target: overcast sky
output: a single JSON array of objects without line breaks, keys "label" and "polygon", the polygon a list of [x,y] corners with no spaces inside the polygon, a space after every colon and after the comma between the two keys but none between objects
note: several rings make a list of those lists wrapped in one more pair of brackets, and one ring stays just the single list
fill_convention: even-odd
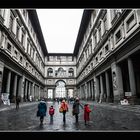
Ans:
[{"label": "overcast sky", "polygon": [[41,27],[45,41],[47,48],[48,52],[51,53],[73,53],[74,48],[78,33],[80,25],[83,12],[83,9],[37,9],[37,12]]}]

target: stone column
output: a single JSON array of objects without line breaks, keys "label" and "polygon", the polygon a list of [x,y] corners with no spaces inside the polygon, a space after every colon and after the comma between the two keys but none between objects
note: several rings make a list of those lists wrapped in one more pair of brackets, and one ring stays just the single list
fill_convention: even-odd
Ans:
[{"label": "stone column", "polygon": [[91,101],[91,84],[90,86],[91,82],[90,80],[89,82],[89,91],[88,89],[89,93],[89,98]]},{"label": "stone column", "polygon": [[14,85],[13,94],[15,98],[16,96],[17,84],[17,75],[15,74],[14,83]]},{"label": "stone column", "polygon": [[35,83],[33,83],[34,93],[34,100],[36,100],[36,90]]},{"label": "stone column", "polygon": [[35,86],[33,82],[32,84],[32,93],[31,94],[34,101],[35,95]]},{"label": "stone column", "polygon": [[11,71],[9,71],[8,74],[7,82],[6,89],[6,93],[9,93],[10,95],[10,89],[11,77]]},{"label": "stone column", "polygon": [[91,99],[93,100],[94,99],[93,96],[94,92],[93,87],[94,89],[93,80],[91,80]]},{"label": "stone column", "polygon": [[0,61],[0,95],[1,97],[2,84],[3,75],[4,67],[4,63]]},{"label": "stone column", "polygon": [[104,91],[103,86],[103,77],[104,76],[100,75],[100,85],[101,89],[100,98],[100,102],[102,102],[103,98]]},{"label": "stone column", "polygon": [[23,100],[24,94],[23,96],[24,88],[24,82],[25,78],[24,80],[25,77],[23,76],[19,78],[19,82],[18,91],[18,96],[22,97],[21,98],[21,102],[23,102]]},{"label": "stone column", "polygon": [[30,98],[31,92],[31,83],[29,81],[28,90],[28,94]]},{"label": "stone column", "polygon": [[55,89],[53,89],[53,100],[55,97]]},{"label": "stone column", "polygon": [[98,102],[99,100],[99,80],[96,76],[95,78],[95,101]]},{"label": "stone column", "polygon": [[40,93],[40,85],[38,88],[38,94],[39,100],[41,96]]},{"label": "stone column", "polygon": [[28,81],[26,79],[25,84],[25,100],[27,100],[27,96],[28,86]]},{"label": "stone column", "polygon": [[124,96],[123,85],[122,76],[121,67],[114,62],[114,63],[111,64],[112,77],[113,89],[114,102],[119,103],[117,102],[121,102],[120,101]]},{"label": "stone column", "polygon": [[134,70],[133,63],[131,59],[132,58],[128,58],[128,65],[129,79],[131,92],[133,96],[136,96],[136,86],[135,79]]},{"label": "stone column", "polygon": [[4,63],[0,61],[0,106],[2,102],[1,97],[2,87],[2,83],[4,70]]},{"label": "stone column", "polygon": [[88,86],[87,88],[87,83],[85,81],[85,97],[87,101],[88,97],[88,92],[87,90]]},{"label": "stone column", "polygon": [[134,70],[133,63],[131,58],[128,58],[128,67],[129,79],[131,94],[131,98],[129,99],[129,103],[132,104],[137,104],[138,103],[139,104],[137,100],[135,99],[137,98],[136,95],[136,89],[135,76]]},{"label": "stone column", "polygon": [[79,91],[80,99],[82,99],[81,87],[80,85],[79,87]]},{"label": "stone column", "polygon": [[107,102],[109,102],[110,92],[109,77],[108,72],[106,70],[105,75],[106,87],[107,100]]}]

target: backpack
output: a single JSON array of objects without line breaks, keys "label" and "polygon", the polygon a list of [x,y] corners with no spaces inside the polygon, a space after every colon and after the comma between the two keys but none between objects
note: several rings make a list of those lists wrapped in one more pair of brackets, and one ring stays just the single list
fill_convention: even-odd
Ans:
[{"label": "backpack", "polygon": [[49,113],[51,115],[55,114],[54,113],[54,109],[52,108],[50,108]]}]

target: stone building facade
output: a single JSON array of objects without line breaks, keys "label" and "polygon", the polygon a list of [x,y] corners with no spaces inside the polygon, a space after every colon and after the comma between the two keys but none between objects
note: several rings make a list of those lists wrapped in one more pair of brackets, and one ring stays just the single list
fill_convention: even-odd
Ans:
[{"label": "stone building facade", "polygon": [[69,98],[75,96],[79,96],[77,95],[76,94],[76,57],[71,54],[54,53],[50,54],[50,52],[47,57],[45,59],[45,75],[46,79],[45,80],[46,90],[48,94],[48,91],[52,93],[53,94],[52,98],[63,97]]},{"label": "stone building facade", "polygon": [[140,33],[140,9],[128,9],[130,10],[122,9],[96,9],[94,10],[90,10],[84,11],[79,32],[76,43],[74,53],[77,57],[77,63],[76,67],[77,71],[77,84],[78,94],[80,98],[85,99],[91,99],[98,102],[114,102],[118,103],[121,99],[126,98],[132,103],[140,103],[139,98],[140,100],[140,71],[139,67],[140,51],[140,39],[139,41]]},{"label": "stone building facade", "polygon": [[0,9],[0,96],[3,93],[9,93],[10,102],[14,102],[15,97],[20,96],[23,102],[29,100],[30,95],[34,100],[42,98],[49,98],[48,95],[52,95],[51,98],[60,97],[73,97],[77,96],[84,100],[92,100],[98,102],[114,102],[118,103],[123,98],[128,98],[131,103],[140,103],[140,67],[139,63],[140,55],[140,9],[96,9],[84,10],[75,46],[73,54],[61,53],[48,53],[47,48],[42,33],[36,10],[16,9]]},{"label": "stone building facade", "polygon": [[28,101],[30,97],[31,96],[33,100],[40,99],[40,97],[44,96],[45,79],[44,75],[45,71],[45,57],[47,53],[46,45],[45,44],[40,26],[36,11],[35,10],[17,9],[0,9],[0,95],[2,95],[2,93],[9,93],[10,102],[15,102],[15,97],[20,96],[22,101]]}]

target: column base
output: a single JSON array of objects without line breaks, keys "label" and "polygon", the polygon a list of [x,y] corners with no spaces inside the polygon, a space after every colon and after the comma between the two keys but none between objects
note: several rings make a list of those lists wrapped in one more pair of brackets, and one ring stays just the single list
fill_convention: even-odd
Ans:
[{"label": "column base", "polygon": [[135,96],[130,96],[132,97],[127,97],[128,101],[130,105],[140,105],[140,98],[138,98]]}]

